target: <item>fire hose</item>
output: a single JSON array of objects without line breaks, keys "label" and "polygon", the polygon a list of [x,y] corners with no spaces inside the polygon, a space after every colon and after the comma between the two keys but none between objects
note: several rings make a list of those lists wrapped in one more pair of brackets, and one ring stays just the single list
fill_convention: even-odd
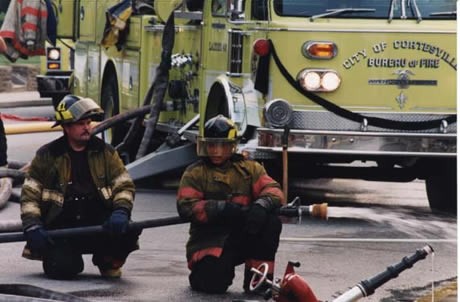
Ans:
[{"label": "fire hose", "polygon": [[89,302],[88,300],[69,294],[59,292],[39,287],[26,284],[0,284],[0,302],[50,302],[54,301],[67,302]]},{"label": "fire hose", "polygon": [[405,257],[399,262],[389,267],[384,271],[366,280],[360,282],[349,290],[334,300],[332,302],[352,302],[365,297],[372,295],[375,291],[375,290],[390,280],[397,277],[403,271],[412,267],[414,264],[420,260],[425,259],[427,255],[432,254],[434,251],[430,245],[427,245],[422,248],[417,250],[414,254]]},{"label": "fire hose", "polygon": [[[262,293],[265,299],[272,297],[277,302],[319,302],[313,291],[304,279],[296,273],[294,267],[299,267],[301,263],[289,261],[284,276],[282,280],[274,281],[267,279],[268,267],[267,263],[263,263],[257,268],[252,268],[253,275],[250,284],[250,290],[254,291],[258,289],[265,283],[272,287],[266,292]],[[428,255],[434,252],[433,248],[429,244],[418,250],[413,254],[405,257],[399,262],[386,268],[386,270],[366,280],[362,281],[332,301],[333,302],[353,302],[373,294],[375,290],[390,280],[397,277],[401,272],[412,267],[417,262],[423,259]]]},{"label": "fire hose", "polygon": [[[324,204],[315,204],[307,206],[297,206],[293,207],[288,205],[277,210],[277,214],[281,216],[294,217],[299,217],[299,215],[306,217],[315,217],[321,219],[327,219],[327,204],[323,203]],[[51,238],[61,238],[78,236],[101,233],[105,232],[104,228],[100,225],[96,225],[94,226],[89,226],[49,230],[48,233]],[[170,217],[146,220],[135,222],[130,222],[129,229],[135,230],[180,224],[189,222],[178,216],[172,216]],[[26,241],[23,232],[7,232],[0,234],[0,243]],[[12,223],[10,224],[16,228],[18,224]]]},{"label": "fire hose", "polygon": [[8,168],[2,167],[0,169],[0,209],[5,207],[13,192],[12,190],[14,185],[14,181],[17,180],[23,181],[25,172],[24,171],[28,168],[28,164],[24,163],[21,164],[17,162],[12,161],[8,164]]}]

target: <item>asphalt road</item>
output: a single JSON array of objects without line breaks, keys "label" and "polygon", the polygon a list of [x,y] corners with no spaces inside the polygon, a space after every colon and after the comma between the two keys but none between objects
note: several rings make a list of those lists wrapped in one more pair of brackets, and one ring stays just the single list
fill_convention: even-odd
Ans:
[{"label": "asphalt road", "polygon": [[[445,214],[434,214],[429,210],[424,190],[424,183],[419,181],[401,184],[343,180],[329,180],[302,184],[304,193],[303,202],[328,202],[331,216],[328,220],[304,219],[301,224],[291,221],[285,221],[277,258],[276,277],[282,277],[287,261],[299,261],[302,265],[295,270],[306,280],[318,298],[323,301],[330,301],[360,281],[371,277],[429,243],[435,251],[434,256],[421,261],[381,287],[371,296],[361,301],[413,301],[422,296],[429,296],[433,281],[435,289],[443,288],[457,279],[457,251],[456,218]],[[260,300],[264,299],[242,294],[243,268],[238,266],[233,284],[226,295],[208,295],[196,293],[189,289],[185,256],[185,244],[188,234],[188,225],[181,224],[159,228],[145,229],[140,238],[141,249],[131,254],[123,269],[123,277],[119,280],[113,281],[102,279],[90,260],[90,256],[85,256],[85,270],[77,279],[70,281],[48,280],[42,273],[40,262],[26,260],[20,256],[24,242],[0,244],[0,290],[2,284],[28,284],[65,293],[70,293],[91,301],[234,301],[239,299]],[[175,198],[177,179],[164,178],[150,186],[138,187],[133,217],[135,221],[176,215]],[[38,147],[57,136],[59,132],[13,135],[8,137],[9,159],[23,161],[30,160]],[[10,201],[0,212],[0,221],[19,219],[19,204]]]}]

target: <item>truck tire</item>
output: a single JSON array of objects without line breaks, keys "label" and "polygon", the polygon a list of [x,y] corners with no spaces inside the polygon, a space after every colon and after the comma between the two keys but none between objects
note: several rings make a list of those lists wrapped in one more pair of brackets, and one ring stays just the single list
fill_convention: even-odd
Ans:
[{"label": "truck tire", "polygon": [[430,174],[425,180],[427,196],[431,210],[441,211],[456,215],[457,213],[457,178],[456,159],[454,160],[447,160],[436,162],[436,165],[431,165]]},{"label": "truck tire", "polygon": [[[118,90],[116,78],[114,76],[110,76],[105,79],[102,89],[101,98],[102,108],[104,111],[104,120],[118,114],[119,112]],[[120,130],[121,126],[116,126],[106,130],[102,132],[102,137],[104,141],[115,146],[121,142],[119,135]]]}]

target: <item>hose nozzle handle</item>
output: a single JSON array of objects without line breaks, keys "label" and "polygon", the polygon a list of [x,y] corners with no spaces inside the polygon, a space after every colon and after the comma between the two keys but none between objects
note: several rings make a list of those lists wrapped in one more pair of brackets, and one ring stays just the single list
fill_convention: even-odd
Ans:
[{"label": "hose nozzle handle", "polygon": [[280,208],[278,214],[283,216],[292,217],[297,217],[300,219],[303,217],[311,217],[326,220],[328,219],[327,213],[328,203],[322,203],[320,204],[314,204],[305,206],[297,205],[292,205],[290,204]]}]

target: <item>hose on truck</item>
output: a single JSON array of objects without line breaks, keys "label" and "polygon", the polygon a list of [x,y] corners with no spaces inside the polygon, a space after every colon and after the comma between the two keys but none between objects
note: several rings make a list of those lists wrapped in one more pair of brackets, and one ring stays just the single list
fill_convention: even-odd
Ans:
[{"label": "hose on truck", "polygon": [[136,156],[136,160],[142,157],[147,153],[152,137],[153,138],[154,131],[159,118],[160,111],[163,104],[163,100],[169,83],[169,71],[171,67],[171,58],[175,37],[174,14],[174,10],[170,15],[165,25],[162,40],[162,46],[161,61],[156,70],[156,77],[153,85],[153,102],[151,108],[149,119],[145,123],[146,127]]}]

